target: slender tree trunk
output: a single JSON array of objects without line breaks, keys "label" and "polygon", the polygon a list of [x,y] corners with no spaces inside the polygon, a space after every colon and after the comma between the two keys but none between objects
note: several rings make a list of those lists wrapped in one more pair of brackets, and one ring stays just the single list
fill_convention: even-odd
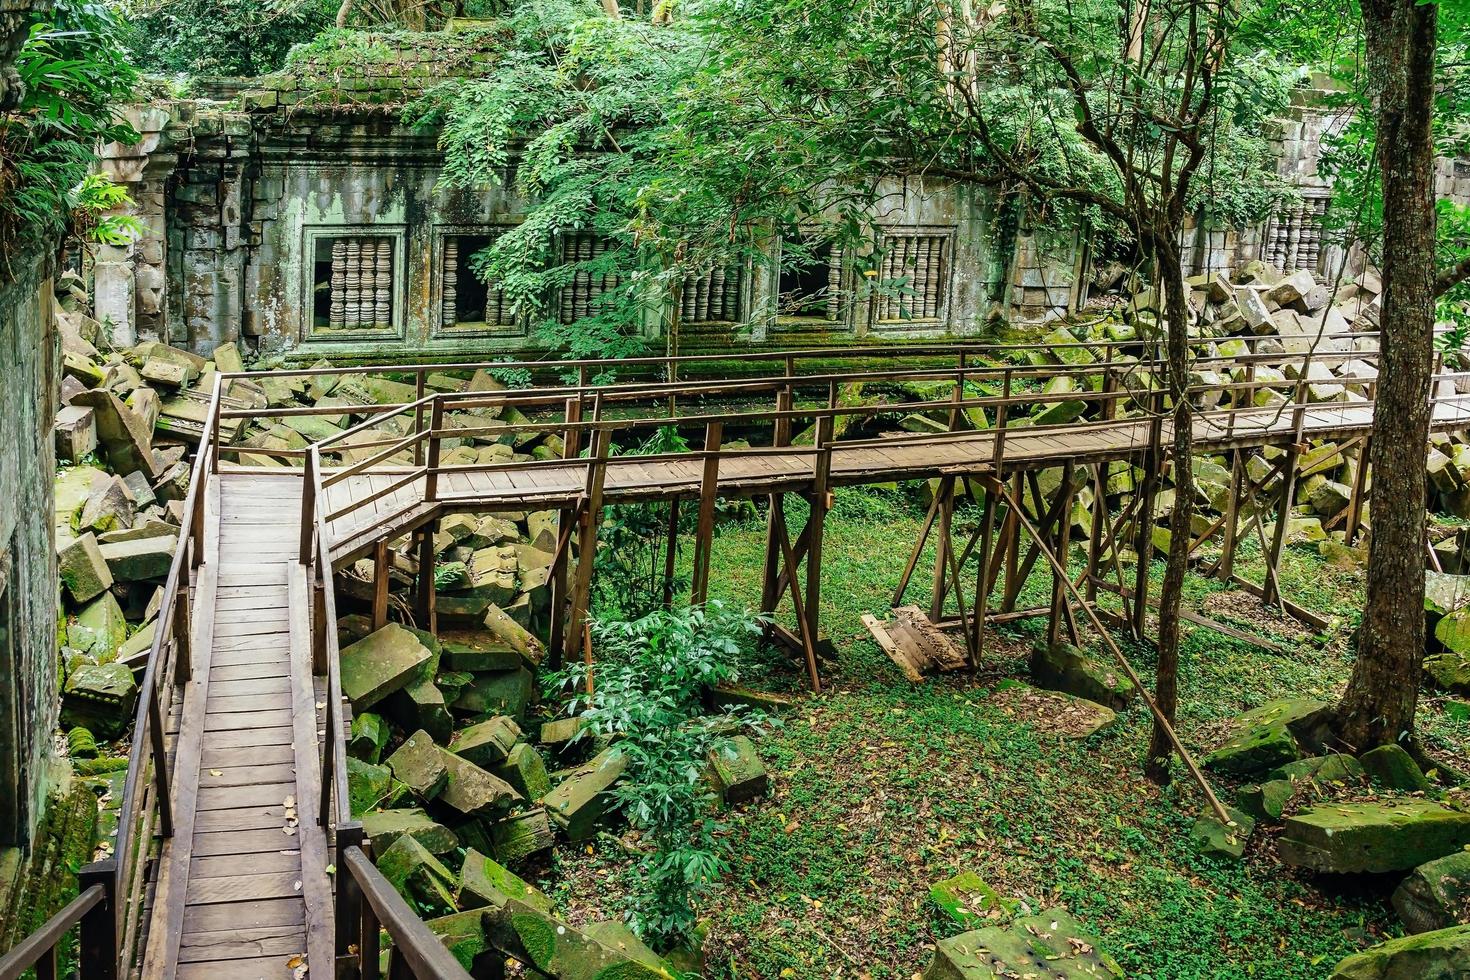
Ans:
[{"label": "slender tree trunk", "polygon": [[1373,477],[1372,516],[1366,602],[1353,673],[1336,713],[1336,729],[1342,741],[1356,751],[1411,738],[1426,634],[1424,612],[1426,481],[1424,458],[1428,437],[1434,308],[1435,242],[1434,153],[1431,133],[1437,6],[1417,0],[1364,0],[1363,7],[1368,72],[1378,87],[1377,151],[1383,189],[1384,217],[1381,362],[1374,413],[1371,459]]},{"label": "slender tree trunk", "polygon": [[[1159,601],[1159,622],[1156,682],[1154,696],[1161,713],[1173,725],[1177,704],[1181,600],[1191,538],[1195,491],[1192,469],[1192,412],[1187,393],[1189,374],[1188,332],[1190,313],[1185,294],[1178,238],[1170,229],[1155,229],[1152,246],[1158,284],[1164,293],[1167,322],[1166,337],[1167,384],[1172,405],[1172,441],[1174,497],[1170,521],[1170,543]],[[1155,721],[1144,772],[1150,779],[1161,784],[1169,782],[1172,743],[1162,725]]]}]

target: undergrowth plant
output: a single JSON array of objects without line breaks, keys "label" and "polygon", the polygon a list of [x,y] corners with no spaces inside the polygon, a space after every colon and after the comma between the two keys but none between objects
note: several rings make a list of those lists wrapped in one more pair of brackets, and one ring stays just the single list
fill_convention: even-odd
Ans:
[{"label": "undergrowth plant", "polygon": [[[666,556],[669,504],[630,503],[608,507],[599,535],[601,544],[594,559],[595,565],[593,607],[599,616],[628,620],[640,620],[663,604],[663,569]],[[690,447],[674,426],[657,429],[645,442],[621,454],[636,455],[687,452]],[[675,595],[685,587],[687,580],[676,575],[672,588]]]},{"label": "undergrowth plant", "polygon": [[593,694],[582,694],[590,667],[577,663],[554,679],[575,693],[569,707],[584,720],[578,739],[614,738],[613,749],[626,759],[625,776],[613,793],[617,805],[641,834],[645,850],[635,869],[626,920],[643,939],[666,951],[690,936],[696,924],[701,900],[728,869],[713,790],[705,778],[711,753],[730,753],[730,736],[742,726],[765,726],[768,719],[738,707],[706,715],[703,698],[710,687],[737,681],[743,648],[760,633],[760,619],[750,612],[712,601],[704,605],[654,611],[634,621],[598,620],[591,625],[598,656]]}]

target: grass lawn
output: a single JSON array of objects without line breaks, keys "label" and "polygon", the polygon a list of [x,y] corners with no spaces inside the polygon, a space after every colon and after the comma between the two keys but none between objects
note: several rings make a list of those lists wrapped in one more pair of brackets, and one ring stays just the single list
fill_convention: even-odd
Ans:
[{"label": "grass lawn", "polygon": [[[805,701],[758,745],[773,782],[767,798],[728,815],[731,874],[706,911],[714,923],[708,974],[717,977],[911,977],[927,966],[935,940],[960,930],[937,914],[927,897],[930,883],[967,869],[1036,910],[1062,904],[1087,923],[1132,978],[1321,978],[1342,957],[1398,932],[1397,920],[1386,900],[1392,882],[1342,883],[1302,876],[1275,861],[1269,833],[1257,832],[1244,863],[1221,863],[1193,854],[1186,835],[1204,801],[1187,778],[1161,790],[1139,775],[1150,725],[1146,709],[1136,702],[1113,727],[1081,743],[1039,734],[989,698],[998,680],[1026,676],[1025,657],[1044,620],[1028,621],[994,635],[982,671],[909,684],[873,643],[858,617],[886,610],[923,516],[896,496],[844,490],[828,523],[821,615],[839,657],[825,668],[826,691]],[[1192,576],[1186,605],[1285,646],[1283,654],[1185,624],[1179,731],[1193,751],[1213,747],[1231,715],[1277,697],[1332,697],[1350,673],[1350,635],[1361,609],[1362,572],[1328,567],[1311,547],[1293,547],[1282,568],[1284,593],[1304,606],[1338,617],[1333,630],[1316,637],[1240,593]],[[611,837],[558,858],[561,896],[577,922],[618,915],[629,860]],[[712,597],[751,606],[759,601],[764,525],[724,527],[715,550]],[[1463,759],[1470,748],[1470,724],[1447,717],[1440,698],[1426,697],[1419,726],[1433,752]],[[743,678],[754,687],[799,689],[797,666],[776,655]],[[1044,604],[1049,575],[1034,572],[1019,605]],[[927,606],[931,560],[925,559],[908,598]],[[1257,551],[1249,544],[1236,569],[1257,582],[1263,577]],[[1147,649],[1129,651],[1147,681],[1153,667]],[[1215,789],[1228,804],[1235,788],[1216,777]]]}]

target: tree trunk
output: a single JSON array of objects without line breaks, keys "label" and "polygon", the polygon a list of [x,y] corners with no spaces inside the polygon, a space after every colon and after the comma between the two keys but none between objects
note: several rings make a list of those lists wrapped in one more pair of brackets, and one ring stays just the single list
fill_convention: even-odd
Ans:
[{"label": "tree trunk", "polygon": [[[1191,540],[1195,490],[1192,468],[1192,414],[1187,392],[1189,376],[1188,329],[1191,317],[1186,298],[1177,235],[1168,229],[1155,229],[1152,245],[1158,284],[1165,297],[1167,382],[1172,406],[1172,442],[1174,497],[1170,522],[1170,543],[1160,596],[1155,701],[1162,715],[1173,725],[1177,704],[1181,598]],[[1169,782],[1172,743],[1162,724],[1155,722],[1144,772],[1149,779],[1161,784]],[[1149,560],[1147,555],[1139,555],[1139,561]]]},{"label": "tree trunk", "polygon": [[1366,602],[1353,673],[1336,713],[1336,733],[1355,752],[1411,738],[1425,641],[1424,611],[1426,480],[1424,459],[1428,437],[1434,307],[1435,237],[1434,157],[1431,131],[1437,7],[1417,0],[1365,0],[1363,6],[1368,74],[1377,83],[1377,153],[1383,190],[1384,218],[1381,359],[1373,421],[1371,530]]}]

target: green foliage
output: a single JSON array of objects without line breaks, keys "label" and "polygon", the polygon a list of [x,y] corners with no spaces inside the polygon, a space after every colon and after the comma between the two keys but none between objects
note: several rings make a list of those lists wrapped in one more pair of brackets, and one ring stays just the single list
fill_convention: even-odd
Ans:
[{"label": "green foliage", "polygon": [[127,41],[139,66],[151,73],[175,75],[254,76],[280,69],[291,46],[305,42],[333,23],[337,3],[326,0],[284,4],[276,0],[136,0],[131,12]]},{"label": "green foliage", "polygon": [[[616,738],[615,750],[627,758],[626,774],[613,794],[634,827],[641,831],[648,850],[641,859],[626,919],[639,935],[665,949],[688,937],[697,922],[699,903],[728,868],[720,825],[713,815],[714,795],[705,777],[709,753],[729,751],[728,734],[741,725],[761,724],[763,719],[735,710],[713,715],[703,714],[703,695],[709,687],[736,681],[743,645],[760,633],[759,620],[749,613],[713,601],[705,606],[656,611],[632,622],[599,620],[591,627],[599,654],[594,695],[576,694],[570,706],[585,722],[577,738]],[[588,668],[579,663],[558,677],[567,690],[582,691]]]},{"label": "green foliage", "polygon": [[114,107],[128,96],[137,74],[120,50],[120,21],[108,6],[76,0],[61,0],[52,11],[50,23],[34,23],[14,65],[26,91],[15,112],[0,118],[0,251],[7,255],[35,238],[57,235],[65,227],[74,207],[83,208],[83,226],[111,238],[128,232],[124,222],[97,223],[96,213],[117,197],[102,183],[86,181],[99,143],[136,140],[136,133],[114,114]]},{"label": "green foliage", "polygon": [[146,232],[145,226],[135,217],[124,215],[109,215],[104,213],[130,205],[132,200],[126,189],[113,183],[110,177],[101,173],[91,173],[86,175],[70,196],[74,232],[85,242],[119,246],[130,244]]},{"label": "green foliage", "polygon": [[[600,616],[629,620],[639,620],[658,609],[663,603],[663,570],[667,543],[668,505],[631,503],[608,507],[599,534],[599,547],[595,559],[593,607]],[[686,452],[691,448],[674,427],[665,427],[658,430],[643,443],[623,454],[634,455]],[[687,579],[676,576],[672,588],[677,595],[687,584]]]}]

